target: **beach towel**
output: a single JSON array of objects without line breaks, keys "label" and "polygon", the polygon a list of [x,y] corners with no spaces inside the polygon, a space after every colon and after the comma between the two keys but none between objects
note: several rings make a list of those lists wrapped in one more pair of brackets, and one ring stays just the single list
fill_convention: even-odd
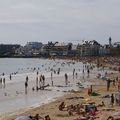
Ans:
[{"label": "beach towel", "polygon": [[20,116],[15,119],[16,120],[37,120],[32,118],[31,118],[27,116]]},{"label": "beach towel", "polygon": [[112,113],[114,116],[120,116],[120,111],[116,111]]},{"label": "beach towel", "polygon": [[70,97],[66,99],[84,99],[84,97],[80,97],[74,96],[76,97]]}]

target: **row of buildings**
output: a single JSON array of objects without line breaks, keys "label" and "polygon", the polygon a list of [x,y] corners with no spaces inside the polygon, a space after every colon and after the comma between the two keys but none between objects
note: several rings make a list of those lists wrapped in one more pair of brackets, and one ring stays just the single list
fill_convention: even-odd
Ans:
[{"label": "row of buildings", "polygon": [[95,40],[89,41],[85,41],[81,44],[73,45],[75,44],[69,43],[65,44],[67,43],[52,42],[48,42],[48,44],[43,44],[40,42],[28,42],[25,46],[17,45],[6,45],[1,44],[0,47],[0,56],[6,56],[23,57],[36,57],[40,56],[44,57],[57,56],[63,57],[64,56],[96,56],[113,55],[120,55],[120,42],[115,42],[117,43],[112,44],[111,38],[109,38],[109,44],[105,45],[102,45]]}]

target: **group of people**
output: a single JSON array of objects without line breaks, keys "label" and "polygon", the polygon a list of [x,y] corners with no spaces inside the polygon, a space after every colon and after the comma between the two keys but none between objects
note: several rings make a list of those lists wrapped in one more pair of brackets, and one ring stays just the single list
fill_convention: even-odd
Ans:
[{"label": "group of people", "polygon": [[119,77],[114,78],[112,81],[109,77],[106,81],[107,81],[107,91],[109,91],[111,84],[112,83],[113,83],[113,87],[117,87],[119,92],[120,90],[120,81]]},{"label": "group of people", "polygon": [[[38,73],[37,71],[36,84],[36,90],[38,91],[40,89],[44,90],[45,86],[45,76],[44,75],[40,75],[39,79],[38,77]],[[25,94],[27,94],[28,82],[29,79],[27,75],[26,77],[25,86]],[[32,89],[33,90],[35,90],[34,86]]]},{"label": "group of people", "polygon": [[4,83],[6,82],[5,78],[0,78],[0,88],[2,88],[3,87],[4,89],[6,84]]},{"label": "group of people", "polygon": [[29,79],[27,75],[26,77],[25,86],[25,94],[27,94],[28,82]]},{"label": "group of people", "polygon": [[44,89],[45,83],[45,76],[41,74],[39,78],[38,77],[37,75],[36,80],[36,90],[40,89]]}]

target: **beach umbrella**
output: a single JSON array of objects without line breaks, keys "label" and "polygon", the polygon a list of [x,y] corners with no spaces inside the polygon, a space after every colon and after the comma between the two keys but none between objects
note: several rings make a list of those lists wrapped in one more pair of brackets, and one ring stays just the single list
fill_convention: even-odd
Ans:
[{"label": "beach umbrella", "polygon": [[25,116],[20,116],[15,119],[16,120],[34,120],[30,118],[31,117]]}]

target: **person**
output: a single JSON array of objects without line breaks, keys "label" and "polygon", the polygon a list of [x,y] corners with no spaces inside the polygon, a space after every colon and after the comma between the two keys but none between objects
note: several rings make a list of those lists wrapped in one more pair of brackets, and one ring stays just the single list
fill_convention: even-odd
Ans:
[{"label": "person", "polygon": [[5,89],[5,78],[3,78],[3,83]]},{"label": "person", "polygon": [[107,81],[107,91],[109,91],[110,85],[111,80],[109,78]]},{"label": "person", "polygon": [[62,111],[65,107],[65,103],[63,101],[59,106],[59,110]]},{"label": "person", "polygon": [[42,76],[41,74],[39,81],[39,87],[41,90],[42,86]]},{"label": "person", "polygon": [[88,77],[89,75],[90,71],[91,70],[87,69]]},{"label": "person", "polygon": [[47,116],[46,114],[45,119],[46,120],[51,120],[48,114]]},{"label": "person", "polygon": [[42,75],[43,85],[42,86],[44,90],[45,82],[45,77],[46,76]]},{"label": "person", "polygon": [[97,105],[97,107],[105,107],[105,104],[102,100],[102,103]]},{"label": "person", "polygon": [[4,76],[5,75],[4,71],[2,75]]},{"label": "person", "polygon": [[68,82],[68,76],[65,72],[65,83],[67,86]]},{"label": "person", "polygon": [[75,69],[73,69],[73,78],[74,80]]},{"label": "person", "polygon": [[95,116],[96,114],[96,112],[95,107],[93,108],[91,108],[89,112],[90,115]]},{"label": "person", "polygon": [[59,67],[57,73],[59,76],[60,72],[60,68]]},{"label": "person", "polygon": [[114,95],[112,93],[111,98],[111,104],[113,108],[114,100]]},{"label": "person", "polygon": [[93,91],[93,89],[92,91],[93,87],[94,86],[90,85],[90,90],[92,94]]},{"label": "person", "polygon": [[26,81],[28,82],[28,78],[29,79],[27,75],[26,77]]},{"label": "person", "polygon": [[119,105],[120,107],[120,92],[116,93],[118,94],[115,94],[116,105]]},{"label": "person", "polygon": [[92,89],[88,88],[88,93],[89,97],[91,94],[91,90]]},{"label": "person", "polygon": [[76,80],[78,76],[77,72],[76,71]]},{"label": "person", "polygon": [[39,74],[38,70],[37,72],[37,76]]},{"label": "person", "polygon": [[115,87],[116,86],[115,83],[115,79],[113,79],[113,86]]},{"label": "person", "polygon": [[25,94],[27,94],[27,91],[28,83],[26,79],[25,84]]},{"label": "person", "polygon": [[36,90],[38,90],[38,77],[36,77]]},{"label": "person", "polygon": [[51,71],[51,81],[53,78],[53,73]]},{"label": "person", "polygon": [[53,87],[53,73],[51,71],[51,84]]},{"label": "person", "polygon": [[83,75],[84,73],[84,68],[83,70]]},{"label": "person", "polygon": [[12,78],[11,73],[10,75],[10,81]]}]

